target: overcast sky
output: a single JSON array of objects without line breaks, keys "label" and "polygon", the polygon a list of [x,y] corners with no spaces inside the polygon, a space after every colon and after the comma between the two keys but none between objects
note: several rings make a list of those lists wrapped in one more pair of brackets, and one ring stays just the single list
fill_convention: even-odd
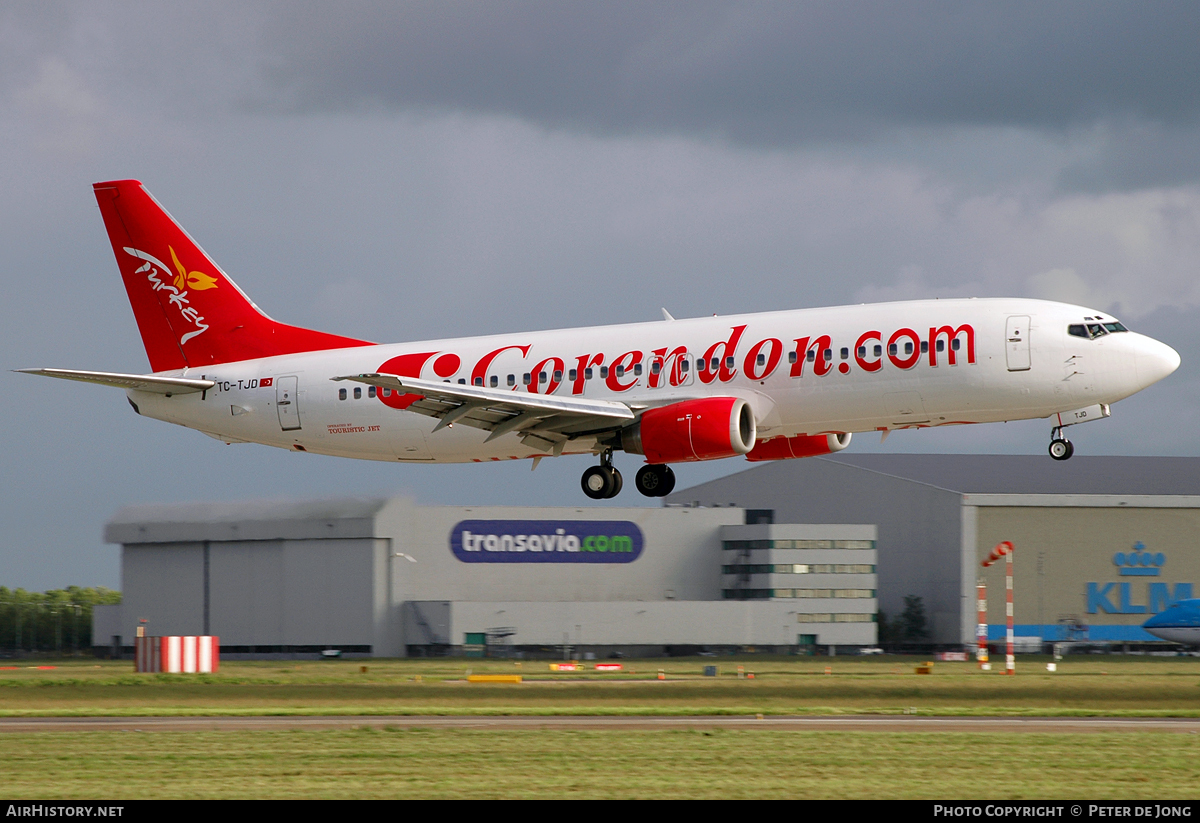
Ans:
[{"label": "overcast sky", "polygon": [[[937,296],[1027,296],[1083,302],[1178,348],[1184,361],[1175,376],[1115,406],[1112,419],[1071,432],[1082,454],[1200,455],[1200,59],[1200,5],[1193,3],[700,3],[299,3],[10,3],[0,6],[0,336],[3,369],[45,366],[136,372],[149,369],[89,184],[104,179],[138,177],[255,301],[276,319],[381,342],[653,319],[665,305],[676,317]],[[133,414],[119,390],[4,373],[0,374],[1,476],[0,584],[12,586],[119,585],[118,550],[101,542],[102,523],[121,505],[146,502],[401,493],[427,503],[581,504],[582,457],[524,465],[409,466],[302,455],[251,445],[234,446]],[[1033,421],[857,439],[859,451],[1045,453],[1049,424]],[[748,466],[732,460],[678,469],[681,488]],[[629,488],[617,503],[654,506]]]}]

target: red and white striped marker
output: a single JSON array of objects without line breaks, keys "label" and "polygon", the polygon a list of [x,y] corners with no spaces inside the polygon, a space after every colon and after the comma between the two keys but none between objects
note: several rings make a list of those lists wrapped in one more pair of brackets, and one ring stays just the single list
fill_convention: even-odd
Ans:
[{"label": "red and white striped marker", "polygon": [[977,612],[978,616],[977,629],[977,661],[981,669],[990,669],[988,642],[987,603],[986,584],[981,576],[977,581]]},{"label": "red and white striped marker", "polygon": [[986,568],[1004,556],[1006,562],[1006,675],[1015,675],[1014,639],[1013,576],[1013,556],[1014,548],[1012,542],[1004,541],[997,545],[982,565]]},{"label": "red and white striped marker", "polygon": [[135,654],[135,670],[139,672],[196,673],[211,673],[219,670],[219,638],[215,636],[161,636],[161,637],[136,637]]}]

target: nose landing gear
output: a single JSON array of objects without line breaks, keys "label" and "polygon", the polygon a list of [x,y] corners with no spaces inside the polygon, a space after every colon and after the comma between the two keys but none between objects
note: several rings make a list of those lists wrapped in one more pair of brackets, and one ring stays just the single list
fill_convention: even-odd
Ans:
[{"label": "nose landing gear", "polygon": [[1074,449],[1073,444],[1062,435],[1062,427],[1053,427],[1051,434],[1052,438],[1048,450],[1051,457],[1056,460],[1063,461],[1067,460],[1073,455]]},{"label": "nose landing gear", "polygon": [[675,485],[675,475],[669,466],[652,464],[641,467],[635,478],[635,485],[641,494],[648,497],[664,497],[671,493]]},{"label": "nose landing gear", "polygon": [[612,449],[606,449],[601,456],[601,465],[588,468],[583,474],[581,480],[582,491],[591,499],[603,499],[612,498],[619,494],[623,486],[623,480],[621,474],[612,464]]}]

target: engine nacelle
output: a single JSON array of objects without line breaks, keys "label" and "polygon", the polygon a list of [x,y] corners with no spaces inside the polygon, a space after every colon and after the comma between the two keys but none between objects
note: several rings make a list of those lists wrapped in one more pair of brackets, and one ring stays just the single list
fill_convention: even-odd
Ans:
[{"label": "engine nacelle", "polygon": [[659,464],[700,461],[747,454],[754,448],[756,440],[756,423],[752,408],[744,399],[732,397],[714,397],[686,401],[647,410],[635,425],[621,431],[621,446],[627,452],[645,455],[648,463]]},{"label": "engine nacelle", "polygon": [[758,442],[747,455],[747,459],[753,462],[807,457],[824,455],[844,449],[850,444],[851,432],[822,435],[803,435],[789,438],[778,437]]}]

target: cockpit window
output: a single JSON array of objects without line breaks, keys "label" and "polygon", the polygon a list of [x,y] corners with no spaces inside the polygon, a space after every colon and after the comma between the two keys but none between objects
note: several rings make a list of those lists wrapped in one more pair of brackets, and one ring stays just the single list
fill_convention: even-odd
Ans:
[{"label": "cockpit window", "polygon": [[1129,330],[1122,324],[1118,322],[1099,323],[1093,322],[1085,324],[1072,324],[1068,326],[1068,335],[1089,339],[1095,339],[1110,333],[1125,332]]}]

